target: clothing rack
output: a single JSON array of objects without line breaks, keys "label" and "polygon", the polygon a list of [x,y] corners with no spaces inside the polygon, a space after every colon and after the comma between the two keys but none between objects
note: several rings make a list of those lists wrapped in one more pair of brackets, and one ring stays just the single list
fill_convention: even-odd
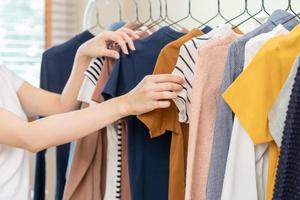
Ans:
[{"label": "clothing rack", "polygon": [[[81,151],[85,150],[87,155],[75,153],[74,166],[80,166],[81,162],[88,158],[90,167],[83,169],[84,173],[71,172],[66,194],[72,195],[83,190],[98,197],[103,191],[108,199],[128,199],[132,195],[133,199],[205,199],[221,199],[224,190],[225,199],[245,199],[244,191],[247,191],[247,200],[270,198],[272,194],[273,175],[276,167],[273,163],[278,156],[273,141],[267,138],[261,139],[257,134],[265,131],[264,135],[272,137],[265,127],[258,131],[253,127],[263,121],[267,121],[265,114],[269,108],[260,106],[260,101],[272,100],[265,91],[279,89],[280,70],[276,70],[278,84],[268,85],[273,77],[269,76],[269,67],[281,65],[282,69],[287,68],[286,59],[290,64],[294,61],[288,56],[271,59],[281,43],[289,44],[284,51],[295,54],[294,45],[300,52],[300,46],[292,40],[288,43],[277,36],[293,31],[289,37],[296,38],[293,29],[300,33],[298,22],[300,7],[296,8],[295,2],[291,0],[281,1],[280,6],[268,6],[265,0],[257,1],[256,7],[251,0],[235,0],[243,6],[226,5],[224,0],[214,0],[216,4],[208,5],[211,1],[186,0],[174,5],[174,0],[118,0],[115,8],[100,1],[90,0],[85,10],[83,28],[92,33],[91,29],[105,27],[103,19],[119,12],[119,20],[136,22],[132,29],[136,31],[136,26],[142,26],[143,30],[154,28],[146,40],[135,40],[137,49],[128,56],[122,54],[118,62],[96,58],[92,61],[85,78],[88,92],[80,92],[82,101],[95,103],[91,99],[99,103],[103,102],[102,93],[112,98],[127,93],[132,86],[137,85],[139,80],[150,74],[170,73],[180,76],[186,80],[186,87],[167,111],[156,114],[150,113],[135,117],[130,116],[128,122],[115,124],[106,128],[106,150],[102,151],[102,137],[93,135],[81,139],[76,148]],[[252,65],[264,78],[252,73],[244,75],[241,84],[242,90],[238,87],[228,90],[243,70],[262,45],[262,39],[265,43],[270,39],[276,39],[274,43],[270,43],[272,51],[264,53],[269,56],[259,56]],[[253,144],[242,128],[242,123],[235,118],[229,105],[239,106],[243,104],[242,109],[252,105],[254,114],[259,116],[249,131]],[[74,190],[72,183],[82,174],[82,189]],[[261,24],[249,32],[243,30],[249,21]],[[97,89],[101,70],[106,80],[104,85]],[[106,162],[106,172],[102,172],[103,153],[105,159],[109,158],[115,162]],[[105,190],[95,190],[102,178],[104,178]],[[89,22],[96,12],[96,22],[92,28]],[[162,137],[154,143],[150,143],[149,132],[152,137]],[[133,19],[128,19],[121,14],[126,10],[130,15]],[[185,22],[190,22],[187,28],[194,27],[192,31],[184,30]],[[255,121],[245,112],[245,120]],[[162,129],[173,133],[171,137],[165,138],[167,133]],[[174,8],[180,9],[178,13],[171,15]],[[198,3],[203,4],[196,16]],[[255,145],[261,145],[262,140],[263,146],[256,151]],[[183,124],[193,128],[186,131]],[[258,153],[261,157],[259,162],[255,161]],[[247,44],[252,38],[254,42],[248,47]],[[99,177],[93,177],[95,168]],[[246,35],[239,34],[241,27]],[[179,114],[171,106],[179,108]],[[113,68],[112,73],[104,74]],[[118,141],[112,139],[116,134]],[[243,147],[239,153],[238,145]],[[260,99],[256,91],[260,91]],[[154,131],[162,135],[154,135]],[[265,144],[271,145],[267,149]],[[157,148],[166,146],[171,148]],[[239,95],[243,101],[238,100]],[[247,167],[251,168],[245,173]],[[224,12],[231,9],[230,13]],[[252,84],[258,82],[262,84]],[[265,109],[262,114],[261,109]],[[237,6],[240,10],[236,11]]]},{"label": "clothing rack", "polygon": [[[188,5],[188,11],[185,15],[178,19],[174,19],[170,14],[170,0],[157,0],[159,1],[149,0],[146,2],[148,10],[148,16],[146,19],[142,19],[140,9],[139,11],[141,5],[146,3],[135,0],[128,0],[134,7],[134,21],[145,26],[146,22],[148,27],[155,26],[160,26],[166,25],[171,26],[175,28],[183,28],[182,23],[187,20],[191,20],[195,23],[200,27],[203,27],[207,25],[211,25],[212,22],[216,20],[220,20],[225,23],[228,23],[232,25],[239,26],[249,21],[256,21],[257,23],[261,23],[259,16],[269,16],[273,10],[269,8],[265,0],[259,1],[260,5],[253,11],[252,7],[250,12],[250,1],[246,0],[238,1],[239,3],[243,3],[244,7],[241,11],[233,16],[229,17],[225,15],[224,2],[221,0],[217,0],[216,3],[217,12],[210,17],[204,19],[200,19],[196,17],[192,10],[196,2],[192,0],[185,1],[181,1],[183,5]],[[104,29],[100,19],[101,15],[98,5],[100,2],[96,0],[89,0],[85,9],[84,15],[83,26],[84,30],[88,29],[95,10],[96,10],[96,18],[98,26]],[[296,10],[296,0],[286,0],[286,6],[279,8],[290,12],[299,18],[300,10]],[[122,5],[120,0],[116,0],[116,12],[118,12],[119,18],[122,22],[124,8]],[[154,10],[154,4],[158,5],[159,9]],[[158,12],[157,18],[154,17],[154,12]]]}]

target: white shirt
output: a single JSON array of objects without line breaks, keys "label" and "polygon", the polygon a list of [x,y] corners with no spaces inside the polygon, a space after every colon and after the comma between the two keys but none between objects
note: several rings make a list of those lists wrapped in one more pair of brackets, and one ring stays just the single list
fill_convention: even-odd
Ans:
[{"label": "white shirt", "polygon": [[[0,144],[0,200],[30,200],[29,183],[29,153],[25,150],[13,147],[6,145]],[[27,121],[27,118],[21,106],[20,102],[18,98],[17,93],[23,82],[23,80],[5,67],[0,66],[0,108],[8,111],[18,116],[21,120]]]},{"label": "white shirt", "polygon": [[[268,144],[255,145],[245,130],[241,125],[237,117],[235,117],[233,127],[226,167],[223,185],[221,200],[261,200],[265,199],[267,177],[268,173],[268,162],[269,158],[268,151]],[[261,34],[251,39],[246,43],[245,50],[245,63],[244,70],[251,61],[264,43],[268,40],[278,35],[288,34],[288,31],[281,25],[279,25],[270,32]]]},{"label": "white shirt", "polygon": [[291,69],[288,77],[286,81],[281,89],[279,94],[276,99],[275,103],[272,105],[272,109],[268,115],[270,132],[272,136],[278,147],[282,146],[281,145],[284,130],[287,113],[291,95],[292,93],[293,86],[295,82],[295,78],[299,67],[299,60],[300,54],[299,54],[296,60]]}]

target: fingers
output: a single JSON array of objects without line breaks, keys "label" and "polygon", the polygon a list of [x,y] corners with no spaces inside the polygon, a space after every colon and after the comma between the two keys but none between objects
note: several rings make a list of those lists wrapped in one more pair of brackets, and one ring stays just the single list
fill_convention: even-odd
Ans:
[{"label": "fingers", "polygon": [[101,36],[106,42],[111,41],[116,42],[120,47],[123,53],[127,55],[129,54],[129,50],[135,51],[135,48],[133,40],[138,39],[141,37],[134,31],[126,28],[122,28],[114,32],[110,31],[105,31],[105,32],[101,34]]},{"label": "fingers", "polygon": [[125,32],[124,34],[123,32],[122,37],[126,43],[127,43],[129,48],[131,48],[129,49],[134,51],[135,49],[133,41]]},{"label": "fingers", "polygon": [[101,52],[101,55],[105,57],[111,57],[109,58],[119,59],[120,56],[118,52],[113,50],[103,50],[105,51]]},{"label": "fingers", "polygon": [[155,91],[159,92],[164,91],[171,91],[178,92],[182,90],[183,88],[181,84],[171,82],[168,82],[164,83],[157,83],[155,87]]},{"label": "fingers", "polygon": [[171,82],[173,83],[182,84],[180,85],[184,84],[184,79],[178,76],[170,74],[161,74],[157,75],[150,75],[145,77],[145,79],[147,79],[154,82],[154,83],[158,83]]},{"label": "fingers", "polygon": [[117,39],[118,38],[116,41],[119,45],[121,49],[124,54],[128,55],[129,53],[126,43],[126,42],[121,35],[117,35]]},{"label": "fingers", "polygon": [[175,99],[177,98],[177,94],[176,92],[164,91],[162,92],[157,92],[153,94],[153,98],[156,100],[170,100]]},{"label": "fingers", "polygon": [[123,36],[115,32],[106,32],[106,40],[110,40],[116,42],[120,47],[123,53],[128,54],[129,54],[127,47],[126,42],[122,37]]},{"label": "fingers", "polygon": [[169,106],[171,105],[170,101],[156,101],[154,107],[154,109],[165,108],[171,107]]},{"label": "fingers", "polygon": [[138,33],[130,29],[126,28],[121,28],[120,31],[123,31],[129,36],[133,39],[139,39],[140,37]]},{"label": "fingers", "polygon": [[122,28],[115,32],[121,35],[126,44],[128,44],[129,49],[134,51],[135,49],[134,45],[133,40],[138,39],[140,38],[138,34],[134,31],[130,29],[124,28]]}]

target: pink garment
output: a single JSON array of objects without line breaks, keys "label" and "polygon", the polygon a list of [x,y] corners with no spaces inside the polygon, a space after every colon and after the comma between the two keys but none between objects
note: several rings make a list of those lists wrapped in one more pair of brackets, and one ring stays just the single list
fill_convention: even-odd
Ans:
[{"label": "pink garment", "polygon": [[229,45],[239,36],[232,31],[230,31],[224,35],[224,37],[212,39],[198,48],[198,55],[194,77],[191,104],[192,109],[191,112],[191,116],[189,136],[188,157],[187,164],[186,191],[185,200],[206,200],[206,187],[210,161],[216,113],[217,102],[221,95],[220,88],[223,77],[223,73],[225,65]]}]

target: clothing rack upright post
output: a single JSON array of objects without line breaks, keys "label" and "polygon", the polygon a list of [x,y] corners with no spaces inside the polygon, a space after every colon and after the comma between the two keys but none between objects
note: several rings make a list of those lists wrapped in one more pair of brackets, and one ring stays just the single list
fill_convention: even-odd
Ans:
[{"label": "clothing rack upright post", "polygon": [[85,9],[84,13],[83,26],[83,30],[87,30],[89,28],[90,18],[91,20],[91,15],[94,5],[95,7],[96,1],[94,0],[89,0]]}]

